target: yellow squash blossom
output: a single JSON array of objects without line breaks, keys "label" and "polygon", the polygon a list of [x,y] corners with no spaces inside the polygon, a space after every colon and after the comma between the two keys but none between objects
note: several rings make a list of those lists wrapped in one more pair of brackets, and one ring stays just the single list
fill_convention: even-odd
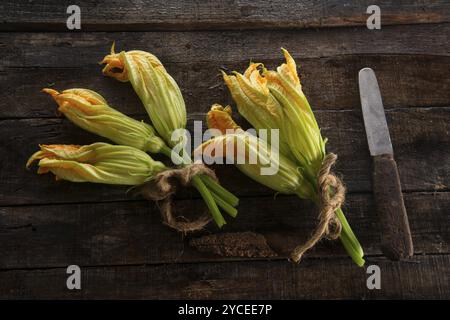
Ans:
[{"label": "yellow squash blossom", "polygon": [[278,67],[276,71],[268,70],[260,63],[251,63],[243,75],[235,71],[232,75],[223,74],[225,82],[238,108],[239,113],[250,122],[255,129],[279,129],[279,148],[281,153],[300,162],[303,167],[308,167],[309,174],[314,178],[320,168],[325,154],[325,143],[311,108],[303,92],[298,75],[295,62],[286,49],[282,49],[286,62]]},{"label": "yellow squash blossom", "polygon": [[263,75],[267,80],[267,85],[271,94],[278,102],[281,106],[285,116],[285,120],[280,128],[283,132],[282,136],[290,147],[290,151],[304,168],[311,168],[309,171],[315,178],[321,166],[325,155],[325,146],[326,140],[322,139],[320,129],[310,106],[302,90],[301,84],[297,72],[296,63],[287,50],[282,49],[286,62],[277,68],[277,71],[268,70],[264,69]]},{"label": "yellow squash blossom", "polygon": [[65,90],[60,93],[52,89],[43,89],[43,91],[51,95],[59,106],[58,111],[65,115],[69,120],[78,126],[88,131],[109,139],[118,144],[129,146],[145,151],[155,153],[160,152],[165,145],[164,141],[160,137],[156,136],[153,127],[143,122],[129,117],[109,106],[104,98],[100,95],[92,90],[76,88]]},{"label": "yellow squash blossom", "polygon": [[[186,142],[186,136],[182,134],[172,141],[172,134],[179,129],[185,129],[187,120],[185,103],[180,90],[176,82],[166,70],[158,58],[150,53],[138,50],[126,51],[115,53],[113,44],[110,54],[104,57],[102,62],[105,66],[102,73],[123,82],[130,82],[145,108],[155,129],[170,148],[174,148],[177,144]],[[234,217],[237,212],[233,207],[238,204],[238,198],[219,185],[217,181],[206,175],[193,176],[192,183],[201,194],[218,226],[222,226],[226,223],[219,210],[217,205]],[[192,164],[192,160],[183,147],[180,154],[171,150],[164,152],[177,164],[188,165]]]},{"label": "yellow squash blossom", "polygon": [[[231,107],[224,108],[216,103],[207,114],[207,121],[209,129],[218,129],[224,134],[207,141],[200,146],[196,150],[197,155],[201,153],[215,155],[215,151],[223,152],[223,156],[228,157],[231,155],[237,168],[246,175],[258,182],[278,192],[285,194],[295,194],[304,199],[311,199],[315,197],[315,192],[313,187],[304,178],[301,172],[296,164],[282,154],[278,154],[278,150],[272,150],[266,142],[255,136],[243,131],[234,121],[231,116]],[[239,163],[239,157],[244,160]],[[268,174],[264,174],[264,167],[265,169]]]},{"label": "yellow squash blossom", "polygon": [[57,179],[66,180],[74,182],[88,182],[108,184],[129,185],[139,185],[153,178],[159,172],[166,169],[164,164],[158,161],[153,160],[148,154],[142,151],[131,147],[112,145],[105,143],[94,143],[94,144],[82,146],[74,145],[40,145],[40,150],[33,154],[27,162],[27,168],[34,162],[38,160],[38,173],[41,174],[50,172],[54,174]]},{"label": "yellow squash blossom", "polygon": [[[271,95],[267,85],[267,81],[260,73],[259,69],[263,65],[259,63],[251,63],[243,75],[234,71],[232,76],[222,72],[223,78],[237,106],[239,113],[257,130],[263,129],[280,129],[284,122],[284,114],[281,106],[275,98]],[[280,130],[279,135],[280,136],[279,147],[280,152],[289,157],[291,156],[288,144],[283,137],[284,132]],[[271,136],[270,130],[268,132],[268,139],[270,140]]]},{"label": "yellow squash blossom", "polygon": [[179,141],[172,141],[171,136],[173,131],[180,128],[185,128],[186,124],[186,112],[185,103],[180,90],[177,84],[164,67],[157,57],[147,52],[137,50],[114,53],[114,45],[110,54],[104,57],[102,63],[106,64],[103,70],[104,74],[123,82],[129,81],[142,102],[151,120],[153,125],[159,134],[169,146],[173,147]]},{"label": "yellow squash blossom", "polygon": [[[326,154],[325,147],[326,139],[323,139],[317,122],[303,91],[297,72],[296,63],[287,50],[282,49],[286,61],[274,71],[263,67],[259,71],[260,64],[252,63],[243,76],[235,71],[233,76],[224,75],[224,79],[238,108],[239,112],[257,129],[271,129],[278,128],[280,132],[280,152],[293,161],[304,177],[312,187],[313,194],[307,197],[319,205],[318,190],[318,174]],[[342,225],[341,241],[349,254],[360,267],[364,264],[362,247],[350,227],[340,207],[335,212]]]}]

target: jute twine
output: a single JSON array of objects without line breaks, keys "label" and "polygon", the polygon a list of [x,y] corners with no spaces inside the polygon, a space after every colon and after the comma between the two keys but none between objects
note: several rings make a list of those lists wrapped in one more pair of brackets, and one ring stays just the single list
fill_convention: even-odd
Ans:
[{"label": "jute twine", "polygon": [[176,185],[178,180],[183,186],[188,186],[194,176],[201,174],[206,175],[216,180],[217,178],[212,170],[201,164],[191,164],[182,168],[176,169],[168,169],[157,174],[154,179],[138,187],[138,192],[145,198],[152,201],[156,201],[159,207],[162,217],[164,223],[175,230],[185,233],[201,230],[203,227],[211,221],[210,216],[204,211],[199,217],[192,221],[188,221],[185,217],[176,217],[173,212],[173,201],[172,197],[176,191]]},{"label": "jute twine", "polygon": [[291,253],[291,259],[295,262],[299,262],[306,251],[315,246],[317,242],[324,238],[333,240],[338,238],[341,232],[342,226],[335,213],[336,210],[341,207],[345,200],[345,194],[346,190],[344,185],[341,180],[331,172],[331,168],[335,163],[337,159],[337,155],[331,153],[326,155],[318,174],[318,182],[320,205],[320,212],[318,218],[319,222],[310,239],[305,244],[297,246]]}]

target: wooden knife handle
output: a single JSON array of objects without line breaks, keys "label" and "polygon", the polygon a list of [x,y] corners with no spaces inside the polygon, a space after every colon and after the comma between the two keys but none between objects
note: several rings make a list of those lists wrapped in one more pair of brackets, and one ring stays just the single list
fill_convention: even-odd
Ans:
[{"label": "wooden knife handle", "polygon": [[391,260],[398,260],[413,256],[413,244],[406,210],[403,199],[399,175],[396,162],[391,154],[382,154],[374,157],[374,168],[373,185],[376,209],[380,220],[382,233],[381,248],[383,253]]}]

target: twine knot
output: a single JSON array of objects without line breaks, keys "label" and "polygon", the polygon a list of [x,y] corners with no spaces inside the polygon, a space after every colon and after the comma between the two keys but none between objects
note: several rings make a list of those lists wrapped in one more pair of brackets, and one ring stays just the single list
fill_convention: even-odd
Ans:
[{"label": "twine knot", "polygon": [[315,230],[310,238],[305,244],[297,246],[291,253],[291,259],[295,262],[299,262],[306,251],[315,246],[317,242],[324,238],[333,240],[339,238],[342,228],[341,223],[334,212],[341,207],[345,200],[345,194],[346,190],[344,184],[336,175],[331,172],[331,168],[335,163],[337,159],[337,155],[331,153],[325,156],[318,174],[318,182],[320,209],[318,218],[319,222]]},{"label": "twine knot", "polygon": [[214,179],[217,180],[215,173],[204,165],[197,163],[193,163],[182,168],[172,169],[168,169],[157,174],[154,179],[138,187],[138,193],[142,195],[145,199],[157,202],[162,216],[163,222],[170,227],[183,233],[193,232],[203,229],[211,220],[210,216],[204,212],[199,217],[192,221],[188,221],[185,217],[176,217],[173,213],[173,201],[172,197],[176,192],[177,179],[183,186],[188,186],[194,176],[201,174],[209,176]]}]

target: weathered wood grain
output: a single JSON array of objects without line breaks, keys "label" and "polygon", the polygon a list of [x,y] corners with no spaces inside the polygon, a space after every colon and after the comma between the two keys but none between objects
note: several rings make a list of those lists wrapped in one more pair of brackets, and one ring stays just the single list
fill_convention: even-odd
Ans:
[{"label": "weathered wood grain", "polygon": [[[149,32],[66,32],[66,3],[58,1],[35,1],[24,5],[15,1],[5,0],[0,3],[0,31],[62,31],[58,33],[0,33],[0,182],[0,298],[350,298],[449,298],[450,230],[448,226],[450,161],[450,80],[448,76],[450,57],[450,4],[446,1],[381,1],[382,30],[372,31],[365,28],[367,1],[289,1],[265,2],[244,0],[211,2],[199,1],[153,1],[151,5],[141,1],[81,2],[83,31],[153,31]],[[338,242],[322,241],[298,266],[285,261],[290,249],[309,234],[314,226],[314,211],[311,205],[292,196],[270,197],[271,191],[251,181],[231,166],[219,167],[217,171],[225,186],[242,197],[238,219],[229,218],[224,232],[254,231],[265,237],[269,246],[278,256],[269,261],[241,258],[226,258],[199,252],[189,246],[189,241],[163,225],[154,204],[132,199],[124,193],[127,188],[87,184],[55,183],[52,178],[25,171],[23,165],[38,143],[90,143],[99,139],[56,117],[54,103],[38,90],[53,83],[57,90],[81,85],[97,90],[122,111],[144,120],[142,109],[130,86],[102,77],[97,63],[108,51],[114,39],[119,49],[145,49],[158,55],[181,86],[191,119],[203,119],[203,114],[213,102],[229,103],[230,99],[218,74],[218,68],[242,70],[250,59],[261,60],[270,68],[281,62],[280,47],[289,49],[300,65],[305,91],[317,112],[318,121],[329,140],[329,150],[340,154],[336,170],[344,175],[349,191],[345,212],[368,255],[368,264],[380,265],[382,273],[382,290],[367,291],[365,270],[355,267]],[[417,255],[408,263],[392,263],[379,256],[380,233],[371,193],[371,164],[361,117],[357,81],[357,70],[367,66],[373,68],[378,75],[400,172]],[[202,211],[202,202],[194,191],[187,190],[178,195],[177,203],[181,214]],[[66,267],[69,263],[83,266],[82,291],[73,293],[65,289]],[[216,233],[217,229],[211,224],[203,234]]]},{"label": "weathered wood grain", "polygon": [[[188,245],[189,238],[202,236],[202,233],[185,238],[162,224],[158,210],[154,204],[141,201],[134,202],[6,207],[0,208],[0,257],[0,269],[63,267],[71,264],[84,265],[113,265],[175,263],[234,260],[232,257],[221,257],[213,254],[201,253]],[[267,197],[261,198],[243,198],[239,207],[240,211],[237,219],[227,218],[228,223],[222,232],[235,232],[252,231],[264,236],[269,246],[277,255],[276,259],[285,259],[296,245],[304,241],[314,228],[317,214],[311,203],[291,196],[281,196],[276,199]],[[446,192],[405,194],[405,202],[408,212],[416,253],[422,254],[439,253],[448,253],[450,249],[450,229],[447,222],[450,209],[450,193]],[[371,256],[380,254],[380,229],[374,207],[372,196],[368,194],[349,194],[345,208],[346,215],[363,246],[367,255]],[[347,257],[339,242],[323,241],[313,250],[306,255],[304,262],[308,263],[311,258]],[[200,200],[179,200],[176,205],[178,213],[187,217],[193,217],[204,208]],[[210,224],[204,234],[219,232],[214,225]],[[247,261],[247,258],[233,258]]]},{"label": "weathered wood grain", "polygon": [[450,48],[449,39],[450,23],[438,24],[403,26],[388,26],[375,31],[366,28],[312,29],[293,31],[240,31],[218,32],[203,31],[197,32],[121,32],[53,33],[0,33],[0,47],[2,51],[1,67],[55,67],[70,68],[94,65],[109,53],[111,44],[116,41],[116,50],[127,50],[138,49],[150,51],[159,57],[163,63],[199,63],[207,61],[217,63],[217,67],[233,62],[247,62],[251,60],[265,62],[273,60],[279,61],[282,57],[279,47],[284,47],[292,52],[298,59],[327,57],[354,54],[422,54],[449,56]]},{"label": "weathered wood grain", "polygon": [[219,74],[219,68],[243,71],[249,60],[261,61],[271,68],[283,62],[279,47],[287,47],[296,59],[299,65],[305,91],[315,109],[360,109],[359,94],[357,86],[357,73],[361,67],[372,67],[377,73],[386,108],[413,106],[441,106],[450,105],[449,80],[448,73],[450,45],[450,25],[428,25],[387,27],[380,31],[374,32],[360,28],[346,28],[337,32],[334,28],[320,31],[306,30],[295,32],[231,32],[223,33],[205,32],[95,33],[72,34],[52,33],[0,33],[0,46],[4,56],[0,64],[0,118],[53,117],[55,109],[44,94],[39,91],[52,83],[57,90],[72,87],[87,87],[99,91],[114,105],[130,115],[143,111],[130,86],[101,76],[101,67],[96,63],[108,52],[113,39],[117,41],[118,48],[148,50],[158,55],[180,85],[186,100],[188,113],[204,112],[215,102],[230,103],[231,99]]},{"label": "weathered wood grain", "polygon": [[[450,82],[449,73],[450,57],[426,55],[347,55],[325,58],[312,58],[298,59],[304,90],[314,110],[339,110],[350,109],[361,110],[357,77],[358,71],[364,67],[371,67],[377,74],[385,108],[437,106],[450,106]],[[2,90],[0,94],[0,118],[22,118],[55,117],[56,105],[47,94],[41,93],[41,89],[52,84],[55,89],[62,90],[75,87],[90,88],[102,94],[112,106],[130,115],[140,115],[144,112],[141,103],[129,84],[124,84],[101,75],[101,67],[89,63],[86,67],[66,68],[41,67],[21,68],[12,67],[0,72],[0,81]],[[219,74],[219,68],[222,64],[208,61],[198,63],[166,64],[167,69],[178,82],[184,95],[189,115],[208,111],[211,105],[218,102],[225,104],[235,105]],[[245,70],[247,62],[238,61],[224,64],[230,70]],[[273,67],[282,62],[280,60],[269,60],[268,65]],[[92,61],[99,60],[93,57]]]},{"label": "weathered wood grain", "polygon": [[[141,0],[135,1],[115,0],[111,1],[78,1],[77,5],[81,8],[81,31],[104,30],[177,30],[181,31],[199,29],[268,29],[291,28],[327,27],[366,25],[368,6],[374,3],[368,0],[324,1],[317,0],[295,1],[282,0],[272,1],[251,1],[247,0],[231,1],[181,1],[171,0],[146,2]],[[19,2],[11,0],[4,0],[0,6],[0,30],[27,30],[69,31],[66,26],[68,2],[52,0],[48,1]],[[443,0],[435,1],[405,1],[381,0],[376,3],[381,9],[382,25],[448,22],[450,14],[449,2]]]},{"label": "weathered wood grain", "polygon": [[[131,199],[125,193],[126,187],[91,184],[80,184],[65,182],[56,182],[50,174],[40,176],[35,173],[36,169],[26,170],[25,164],[29,156],[37,150],[39,144],[87,144],[103,140],[76,127],[65,119],[22,119],[0,120],[0,175],[2,182],[0,186],[0,205],[109,201]],[[386,113],[400,174],[403,190],[407,191],[448,190],[450,183],[450,141],[449,137],[450,115],[449,108],[392,109]],[[371,192],[372,160],[369,154],[361,112],[357,111],[341,111],[339,112],[317,112],[317,118],[325,136],[329,139],[328,150],[339,155],[336,171],[342,174],[350,192]],[[272,191],[247,178],[231,165],[216,166],[218,175],[224,185],[238,195],[273,195]],[[179,195],[183,198],[190,197],[192,193],[184,191]]]},{"label": "weathered wood grain", "polygon": [[286,261],[258,262],[242,262],[164,265],[155,266],[89,267],[81,268],[81,290],[66,290],[66,268],[39,270],[16,270],[0,272],[0,297],[20,299],[86,299],[91,298],[165,299],[325,299],[446,299],[450,298],[449,275],[450,255],[438,255],[436,256],[416,256],[413,262],[394,263],[381,258],[372,258],[371,263],[378,265],[381,271],[381,290],[369,290],[366,285],[367,275],[364,269],[355,267],[350,261],[343,259],[322,259],[305,261],[299,266]]}]

